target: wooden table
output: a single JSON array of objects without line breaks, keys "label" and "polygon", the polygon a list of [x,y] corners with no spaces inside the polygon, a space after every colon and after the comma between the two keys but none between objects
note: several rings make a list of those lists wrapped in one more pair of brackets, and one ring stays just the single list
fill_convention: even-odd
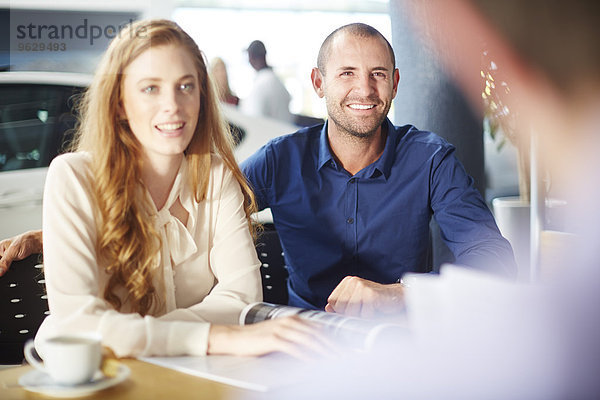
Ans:
[{"label": "wooden table", "polygon": [[[121,361],[131,369],[131,373],[128,379],[120,384],[94,393],[83,398],[93,400],[108,399],[112,400],[129,399],[159,400],[166,399],[172,400],[183,399],[228,399],[255,398],[257,394],[252,392],[231,386],[186,374],[173,370],[134,359],[126,359]],[[4,400],[35,399],[57,399],[54,397],[50,397],[28,391],[18,385],[18,378],[30,370],[32,366],[18,366],[13,368],[0,369],[0,399]]]}]

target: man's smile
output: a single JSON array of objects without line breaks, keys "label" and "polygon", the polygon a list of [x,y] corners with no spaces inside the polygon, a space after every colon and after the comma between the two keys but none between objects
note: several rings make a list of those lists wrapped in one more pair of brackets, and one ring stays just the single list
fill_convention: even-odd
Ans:
[{"label": "man's smile", "polygon": [[373,108],[376,106],[373,104],[349,104],[348,107],[352,109],[359,110],[368,110]]}]

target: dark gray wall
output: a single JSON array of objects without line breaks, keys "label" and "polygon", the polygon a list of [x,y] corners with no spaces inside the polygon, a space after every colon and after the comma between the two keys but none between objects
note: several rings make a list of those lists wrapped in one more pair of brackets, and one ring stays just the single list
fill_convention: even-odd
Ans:
[{"label": "dark gray wall", "polygon": [[8,68],[10,64],[10,42],[9,38],[10,30],[10,13],[9,9],[0,9],[0,71]]},{"label": "dark gray wall", "polygon": [[419,128],[435,132],[456,146],[458,156],[468,172],[475,180],[477,189],[484,195],[485,186],[482,123],[481,117],[474,114],[461,93],[439,65],[433,50],[427,47],[413,31],[414,21],[410,21],[404,9],[406,4],[415,0],[390,0],[390,13],[392,25],[392,43],[396,56],[396,61],[401,77],[395,104],[395,117],[397,124],[411,123]]},{"label": "dark gray wall", "polygon": [[[420,40],[420,35],[414,32],[415,23],[422,24],[426,21],[412,21],[405,10],[413,0],[391,0],[390,5],[390,14],[392,26],[392,44],[395,52],[397,66],[400,71],[400,82],[395,103],[395,120],[398,125],[409,123],[421,129],[435,132],[457,147],[456,153],[466,170],[475,180],[475,185],[485,198],[485,183],[483,149],[482,117],[474,114],[461,93],[437,62],[435,51]],[[433,226],[433,263],[436,268],[443,262],[452,261],[452,256],[440,240],[437,226]]]},{"label": "dark gray wall", "polygon": [[[116,36],[125,25],[139,18],[139,13],[133,12],[47,10],[41,9],[19,9],[15,3],[10,9],[0,9],[0,64],[10,64],[10,70],[15,71],[24,70],[93,73],[101,56],[108,46],[110,40]],[[53,50],[46,50],[50,46]],[[10,50],[7,56],[6,50]]]}]

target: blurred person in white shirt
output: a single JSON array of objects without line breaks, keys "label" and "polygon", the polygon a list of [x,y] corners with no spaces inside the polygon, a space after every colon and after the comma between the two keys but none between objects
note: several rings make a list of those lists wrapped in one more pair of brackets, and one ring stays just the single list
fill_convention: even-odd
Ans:
[{"label": "blurred person in white shirt", "polygon": [[266,117],[286,122],[292,123],[294,118],[289,109],[289,105],[291,100],[291,96],[280,79],[273,70],[273,68],[267,64],[266,57],[267,52],[264,43],[258,40],[251,42],[247,49],[249,63],[256,72],[253,85],[249,94],[240,101],[241,111],[249,115]]}]

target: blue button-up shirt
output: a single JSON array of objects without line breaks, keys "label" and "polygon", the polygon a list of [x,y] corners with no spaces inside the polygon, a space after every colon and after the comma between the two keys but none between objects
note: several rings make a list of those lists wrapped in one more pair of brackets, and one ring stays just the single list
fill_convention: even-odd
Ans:
[{"label": "blue button-up shirt", "polygon": [[423,271],[426,262],[429,242],[429,223],[432,215],[439,224],[443,238],[456,258],[456,263],[492,270],[513,276],[517,273],[510,245],[500,234],[490,211],[454,153],[454,147],[434,133],[419,130],[410,125],[395,127],[387,119],[382,128],[387,135],[384,151],[379,159],[354,175],[347,172],[333,157],[327,137],[327,124],[303,129],[295,133],[273,139],[241,165],[254,190],[260,210],[269,207],[282,244],[289,275],[290,305],[323,309],[331,292],[345,276],[352,275],[385,284],[394,283],[406,272]]}]

